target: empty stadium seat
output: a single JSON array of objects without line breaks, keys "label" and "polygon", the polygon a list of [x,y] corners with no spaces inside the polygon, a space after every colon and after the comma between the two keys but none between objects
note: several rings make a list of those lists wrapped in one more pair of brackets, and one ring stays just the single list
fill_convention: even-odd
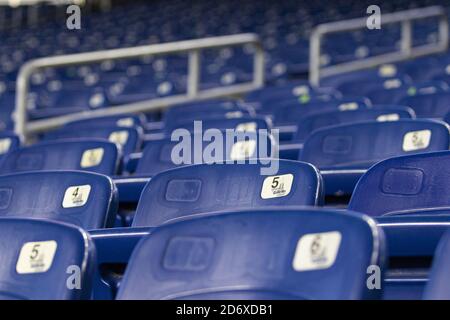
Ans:
[{"label": "empty stadium seat", "polygon": [[383,88],[376,88],[364,94],[375,104],[397,103],[401,105],[405,105],[410,106],[410,98],[413,97],[438,93],[444,93],[448,91],[448,86],[441,82],[435,81],[419,83],[416,83],[408,85],[403,85],[397,84],[394,80],[390,80],[394,82],[385,81]]},{"label": "empty stadium seat", "polygon": [[194,121],[178,122],[171,125],[166,125],[164,129],[166,135],[170,136],[174,130],[179,129],[185,129],[191,132],[213,129],[221,130],[222,131],[228,129],[234,129],[238,131],[247,131],[270,130],[271,126],[268,119],[264,117],[252,117],[244,116],[239,118],[213,117],[215,118],[210,117],[205,119],[201,118],[197,119],[197,122]]},{"label": "empty stadium seat", "polygon": [[424,299],[429,300],[450,300],[449,268],[450,260],[450,231],[447,231],[442,237],[434,255],[432,268],[429,273],[429,279],[424,292]]},{"label": "empty stadium seat", "polygon": [[406,78],[402,68],[394,64],[383,64],[376,68],[352,72],[326,77],[321,80],[321,84],[324,86],[332,86],[345,95],[350,94],[361,94],[362,89],[366,89],[370,86],[377,86],[386,80],[398,77],[403,79]]},{"label": "empty stadium seat", "polygon": [[[353,81],[337,87],[337,90],[341,91],[345,95],[354,94],[358,94],[369,97],[374,98],[381,98],[383,101],[387,98],[392,97],[392,93],[402,95],[406,92],[408,87],[409,87],[410,81],[407,76],[403,75],[404,76],[400,76],[381,78],[376,79],[370,77],[358,79],[357,81]],[[377,92],[382,96],[376,97],[375,92]],[[383,102],[377,101],[376,103],[385,103]],[[395,101],[390,101],[393,103]]]},{"label": "empty stadium seat", "polygon": [[143,127],[145,123],[145,116],[142,114],[122,114],[120,115],[110,116],[96,117],[72,121],[66,124],[65,127],[78,128],[106,127],[111,127],[115,126],[122,127]]},{"label": "empty stadium seat", "polygon": [[232,213],[208,214],[195,218],[176,220],[158,228],[142,240],[135,249],[119,289],[117,299],[335,299],[359,299],[380,297],[381,290],[368,290],[366,283],[368,266],[375,265],[384,270],[385,249],[383,234],[369,218],[356,213],[306,209],[267,209],[251,211],[244,210]]},{"label": "empty stadium seat", "polygon": [[450,197],[446,195],[449,171],[450,151],[441,151],[392,158],[379,162],[368,170],[362,177],[356,187],[349,204],[349,209],[373,216],[414,214],[437,215],[450,214]]},{"label": "empty stadium seat", "polygon": [[111,179],[103,175],[78,171],[41,171],[37,172],[29,172],[0,176],[0,217],[14,217],[48,219],[74,224],[87,230],[111,227],[117,211],[117,190]]},{"label": "empty stadium seat", "polygon": [[351,98],[338,101],[308,103],[300,106],[298,103],[289,103],[277,106],[271,113],[273,116],[273,121],[275,126],[293,125],[298,125],[303,118],[309,115],[322,111],[339,111],[360,110],[365,110],[369,107],[366,100],[357,98]]},{"label": "empty stadium seat", "polygon": [[1,218],[0,223],[0,232],[1,236],[0,247],[0,299],[21,300],[65,300],[86,299],[90,298],[91,279],[94,271],[95,259],[95,248],[88,234],[80,228],[66,224],[40,220]]},{"label": "empty stadium seat", "polygon": [[180,122],[184,122],[203,119],[207,119],[212,117],[237,118],[244,116],[250,116],[254,115],[254,110],[250,106],[237,103],[233,101],[208,101],[201,103],[202,102],[174,106],[165,111],[163,117],[163,121],[166,126],[174,126]]},{"label": "empty stadium seat", "polygon": [[118,147],[118,148],[124,156],[128,155],[133,152],[139,151],[140,146],[142,142],[142,129],[135,127],[108,126],[86,127],[73,127],[70,125],[67,127],[63,127],[45,134],[42,140],[45,141],[75,139],[85,138],[102,139],[115,143]]},{"label": "empty stadium seat", "polygon": [[350,110],[343,112],[338,110],[334,111],[327,111],[315,113],[300,119],[297,131],[292,140],[295,142],[303,142],[310,133],[317,129],[329,126],[373,120],[382,122],[387,121],[396,121],[400,119],[409,119],[415,117],[414,113],[411,108],[403,107],[393,107],[391,108],[376,108],[364,110]]},{"label": "empty stadium seat", "polygon": [[246,101],[251,101],[255,99],[261,110],[273,109],[275,105],[277,105],[281,102],[290,102],[300,104],[305,104],[313,102],[322,102],[339,100],[342,96],[340,93],[332,88],[313,88],[309,85],[303,84],[297,84],[293,83],[284,86],[263,88],[263,90],[256,91],[257,98],[251,98],[253,94],[252,92],[246,99]]},{"label": "empty stadium seat", "polygon": [[216,164],[212,165],[202,164],[183,167],[160,173],[153,177],[143,190],[132,226],[157,226],[171,219],[191,214],[255,207],[295,205],[315,206],[322,203],[323,198],[321,177],[317,170],[310,164],[300,162],[274,159],[278,168],[277,172],[268,176],[264,174],[263,168],[270,165],[258,164]]},{"label": "empty stadium seat", "polygon": [[364,122],[334,126],[317,130],[308,137],[298,159],[315,164],[319,169],[332,168],[353,168],[358,169],[363,168],[367,169],[373,164],[384,159],[395,156],[433,151],[448,150],[449,146],[449,128],[444,122],[429,120],[401,120],[393,122]]},{"label": "empty stadium seat", "polygon": [[[278,145],[270,135],[246,131],[237,133],[229,144],[219,141],[216,145],[218,150],[214,152],[210,142],[200,140],[198,146],[192,135],[186,135],[186,139],[181,136],[175,137],[174,141],[167,139],[156,140],[146,145],[138,162],[134,174],[139,175],[152,176],[160,172],[179,166],[194,164],[221,162],[227,160],[231,160],[238,161],[253,158],[260,158],[276,157]],[[213,141],[214,133],[221,134],[225,137],[225,133],[215,130],[212,134],[211,138]],[[172,157],[172,153],[179,158],[176,163]],[[205,160],[204,155],[205,154],[210,158]],[[186,145],[186,149],[181,147]]]},{"label": "empty stadium seat", "polygon": [[443,119],[450,110],[450,106],[448,102],[450,98],[450,93],[446,92],[418,95],[407,97],[398,102],[403,105],[407,105],[413,109],[419,118],[438,118]]},{"label": "empty stadium seat", "polygon": [[26,147],[22,147],[7,154],[0,164],[0,174],[4,174],[27,171],[42,170],[81,170],[94,172],[109,175],[115,174],[118,163],[118,151],[115,144],[101,140],[70,140],[41,143]]}]

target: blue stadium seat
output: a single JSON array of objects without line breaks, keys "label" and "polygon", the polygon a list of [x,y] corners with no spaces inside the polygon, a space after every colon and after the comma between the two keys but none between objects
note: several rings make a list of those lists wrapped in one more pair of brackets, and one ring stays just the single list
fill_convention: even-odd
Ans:
[{"label": "blue stadium seat", "polygon": [[133,152],[139,151],[142,141],[142,129],[138,127],[103,126],[93,127],[73,127],[69,125],[68,127],[64,127],[44,134],[42,141],[51,141],[73,139],[80,139],[84,138],[89,139],[102,139],[116,144],[122,155],[126,156]]},{"label": "blue stadium seat", "polygon": [[[250,95],[246,99],[246,101],[251,101],[253,100],[260,105],[259,108],[264,109],[272,108],[280,102],[289,101],[296,102],[300,104],[323,101],[334,101],[343,97],[339,92],[332,88],[313,88],[309,85],[305,84],[298,84],[294,83],[279,87],[270,87],[262,89]],[[251,98],[252,95],[257,95],[257,98]]]},{"label": "blue stadium seat", "polygon": [[277,163],[278,171],[268,176],[262,175],[264,167],[269,167],[262,164],[216,164],[212,165],[202,164],[183,167],[163,172],[153,177],[143,190],[132,226],[157,226],[171,219],[191,214],[255,207],[294,205],[301,205],[314,206],[322,203],[322,181],[319,173],[312,165],[296,161],[278,160],[274,159]]},{"label": "blue stadium seat", "polygon": [[[86,299],[90,298],[91,279],[94,271],[95,261],[95,247],[88,234],[81,229],[71,225],[41,220],[2,218],[0,222],[0,232],[1,236],[0,247],[0,300],[65,300]],[[79,282],[70,279],[71,275],[79,275]]]},{"label": "blue stadium seat", "polygon": [[202,122],[197,122],[197,127],[195,127],[194,121],[179,122],[168,125],[165,126],[164,131],[169,137],[173,131],[177,129],[185,129],[191,132],[206,130],[211,129],[216,129],[221,130],[232,129],[244,131],[270,130],[271,126],[268,119],[264,117],[256,117],[242,116],[244,117],[234,118],[228,119],[223,117],[219,117],[203,119],[196,120]]},{"label": "blue stadium seat", "polygon": [[196,103],[186,104],[174,106],[165,111],[163,115],[163,122],[168,126],[173,126],[180,122],[185,122],[195,120],[207,119],[213,117],[237,118],[244,116],[250,116],[254,115],[254,110],[250,106],[231,101],[212,101],[210,102]]},{"label": "blue stadium seat", "polygon": [[319,169],[332,168],[363,168],[367,169],[376,162],[390,157],[410,154],[444,150],[449,149],[449,127],[441,121],[425,120],[400,120],[393,122],[379,122],[375,121],[341,125],[320,129],[312,133],[306,140],[303,148],[300,152],[299,159],[316,165]]},{"label": "blue stadium seat", "polygon": [[326,77],[321,80],[321,84],[324,86],[328,86],[335,87],[345,95],[348,94],[360,94],[360,90],[366,87],[369,82],[371,84],[383,82],[384,80],[398,77],[403,78],[405,77],[402,68],[394,64],[385,64],[373,69],[357,71]]},{"label": "blue stadium seat", "polygon": [[442,92],[438,93],[418,95],[403,98],[399,103],[403,105],[407,105],[413,109],[419,118],[438,118],[443,119],[450,111],[450,105],[448,102],[450,98],[450,93],[446,92]]},{"label": "blue stadium seat", "polygon": [[441,238],[435,253],[434,255],[432,267],[429,273],[429,279],[424,292],[424,299],[429,300],[450,300],[450,287],[449,280],[450,258],[450,231],[447,231]]},{"label": "blue stadium seat", "polygon": [[273,121],[275,126],[292,125],[298,125],[301,120],[308,115],[316,113],[319,111],[340,111],[361,110],[365,110],[369,107],[367,103],[364,99],[354,98],[351,98],[338,101],[308,103],[300,106],[297,102],[280,105],[270,112],[273,114]]},{"label": "blue stadium seat", "polygon": [[392,158],[379,162],[368,170],[362,177],[356,187],[349,204],[349,209],[373,216],[390,215],[424,215],[450,214],[450,198],[446,193],[448,183],[447,175],[449,174],[450,151],[442,151],[411,155]]},{"label": "blue stadium seat", "polygon": [[[387,99],[391,98],[397,94],[400,96],[404,95],[406,93],[410,83],[404,76],[402,77],[390,77],[378,79],[374,79],[369,77],[357,80],[357,81],[344,84],[336,88],[345,95],[353,95],[357,94],[369,97],[369,99],[374,98],[378,101],[373,101],[375,103],[395,103],[395,101],[384,101]],[[376,92],[377,92],[381,95],[376,97]],[[381,98],[381,102],[377,100]]]},{"label": "blue stadium seat", "polygon": [[384,271],[385,247],[383,233],[370,218],[355,213],[308,209],[272,209],[250,211],[244,210],[230,213],[208,214],[174,221],[158,228],[142,240],[135,249],[118,292],[117,299],[216,299],[353,299],[378,298],[382,290],[368,290],[366,283],[368,266],[376,265]]},{"label": "blue stadium seat", "polygon": [[295,142],[303,142],[310,133],[320,128],[329,126],[359,122],[364,121],[396,121],[400,119],[410,119],[416,117],[412,109],[405,107],[393,107],[388,109],[382,108],[375,108],[364,110],[351,110],[343,112],[338,110],[334,111],[330,111],[318,112],[305,117],[300,120],[297,127],[298,127],[297,131],[292,140]]},{"label": "blue stadium seat", "polygon": [[15,217],[49,219],[73,224],[88,230],[112,226],[117,210],[117,190],[111,179],[100,174],[78,171],[36,171],[0,176],[0,217]]},{"label": "blue stadium seat", "polygon": [[385,82],[386,86],[379,88],[374,89],[364,94],[375,104],[397,104],[403,105],[410,106],[410,98],[413,97],[438,93],[444,93],[448,91],[448,86],[437,81],[428,81],[430,82],[417,83],[410,85],[409,84],[405,85],[396,86],[394,81],[393,84],[388,84],[391,82]]},{"label": "blue stadium seat", "polygon": [[30,146],[20,148],[11,152],[6,155],[0,165],[0,174],[4,174],[27,171],[42,170],[84,170],[109,175],[115,174],[118,163],[118,151],[115,144],[101,140],[70,140],[41,143]]},{"label": "blue stadium seat", "polygon": [[[196,150],[197,146],[191,135],[186,135],[186,139],[179,137],[179,140],[173,141],[166,139],[156,140],[148,143],[144,149],[136,167],[135,174],[138,175],[152,176],[160,172],[180,166],[184,165],[204,163],[203,152],[207,152],[208,156],[213,150],[209,149],[210,142],[202,141],[199,145],[202,150]],[[226,160],[240,160],[260,157],[262,158],[275,157],[277,153],[278,147],[272,137],[265,134],[250,132],[245,132],[240,136],[236,135],[234,141],[228,145],[225,143],[218,147],[222,151],[222,155],[216,155],[215,159],[220,162]],[[182,154],[185,161],[183,163],[175,164],[172,159],[172,152],[176,152],[176,156]],[[186,140],[188,143],[185,151],[189,152],[190,145],[190,156],[186,155],[177,147]],[[259,146],[260,143],[267,146],[267,150]],[[212,158],[209,162],[214,162]]]},{"label": "blue stadium seat", "polygon": [[119,115],[111,116],[96,117],[78,120],[67,123],[64,127],[79,128],[106,127],[111,127],[115,126],[122,127],[143,127],[146,121],[144,114],[123,114]]},{"label": "blue stadium seat", "polygon": [[74,112],[85,110],[94,109],[106,106],[108,104],[106,98],[105,94],[101,88],[93,88],[86,87],[82,88],[62,88],[61,90],[49,92],[39,92],[39,95],[46,94],[46,99],[39,99],[32,104],[32,108],[36,111],[62,108]]}]

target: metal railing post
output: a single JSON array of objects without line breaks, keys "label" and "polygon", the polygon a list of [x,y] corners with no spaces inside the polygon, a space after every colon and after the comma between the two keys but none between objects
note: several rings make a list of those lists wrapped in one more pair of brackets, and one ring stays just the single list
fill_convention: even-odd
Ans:
[{"label": "metal railing post", "polygon": [[13,115],[14,120],[15,124],[15,132],[20,136],[21,136],[23,141],[27,139],[26,135],[27,113],[27,96],[29,88],[29,83],[28,79],[31,77],[32,69],[25,64],[20,70],[17,77],[15,101],[16,101],[15,111]]},{"label": "metal railing post", "polygon": [[188,65],[188,78],[187,88],[188,96],[193,97],[195,97],[198,92],[200,79],[200,68],[201,62],[200,51],[198,50],[193,50],[189,52],[188,60],[189,58]]},{"label": "metal railing post", "polygon": [[439,34],[439,41],[442,46],[443,50],[447,50],[449,45],[449,23],[448,18],[446,15],[442,15],[439,20],[439,26],[438,30]]},{"label": "metal railing post", "polygon": [[413,33],[411,20],[406,20],[401,23],[401,50],[404,55],[409,56],[410,56],[412,48],[412,43]]},{"label": "metal railing post", "polygon": [[320,72],[321,40],[321,36],[320,29],[313,30],[310,40],[309,60],[310,59],[309,65],[309,69],[310,83],[314,86],[319,86],[320,78]]},{"label": "metal railing post", "polygon": [[265,53],[261,44],[255,44],[255,52],[253,64],[253,75],[254,81],[253,83],[256,88],[260,88],[264,86],[265,74]]}]

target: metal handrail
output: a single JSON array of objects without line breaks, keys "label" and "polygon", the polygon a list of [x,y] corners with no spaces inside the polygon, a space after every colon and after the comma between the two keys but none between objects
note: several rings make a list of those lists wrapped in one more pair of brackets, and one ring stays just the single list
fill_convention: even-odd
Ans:
[{"label": "metal handrail", "polygon": [[[174,104],[241,94],[260,88],[264,85],[264,52],[259,37],[255,34],[240,34],[236,35],[215,37],[143,46],[83,53],[42,58],[29,61],[22,66],[17,77],[16,89],[15,132],[26,140],[30,134],[44,131],[61,126],[68,122],[87,117],[114,115],[125,113],[131,113],[142,112],[166,108]],[[27,96],[29,92],[29,80],[32,74],[38,70],[48,67],[57,67],[93,63],[108,60],[124,59],[152,55],[161,55],[188,52],[188,74],[187,93],[133,103],[129,104],[94,110],[89,110],[41,120],[27,121]],[[253,80],[249,82],[223,87],[219,87],[202,90],[199,89],[200,77],[200,50],[242,45],[252,45],[255,49],[253,53]]]},{"label": "metal handrail", "polygon": [[[357,30],[366,28],[367,17],[322,24],[317,26],[312,32],[310,39],[310,45],[309,80],[312,85],[320,86],[320,78],[373,67],[386,63],[390,63],[402,61],[413,58],[446,51],[448,47],[449,37],[449,22],[444,8],[440,6],[430,6],[432,7],[420,8],[381,15],[382,25],[398,23],[401,23],[401,48],[399,51],[366,58],[360,60],[338,64],[322,68],[320,59],[321,55],[321,46],[322,38],[328,34]],[[413,47],[413,42],[412,21],[430,18],[439,17],[439,42],[433,44],[429,44]]]}]

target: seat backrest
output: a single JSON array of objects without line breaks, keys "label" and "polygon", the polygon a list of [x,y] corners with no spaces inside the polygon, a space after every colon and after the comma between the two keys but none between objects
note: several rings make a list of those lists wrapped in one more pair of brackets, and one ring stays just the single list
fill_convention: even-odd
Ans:
[{"label": "seat backrest", "polygon": [[0,174],[12,173],[26,171],[53,170],[81,170],[94,172],[109,175],[115,174],[118,162],[118,149],[114,143],[101,140],[85,140],[77,139],[75,140],[69,140],[41,143],[30,146],[20,148],[11,152],[6,155],[0,165]]},{"label": "seat backrest", "polygon": [[[371,90],[365,93],[365,97],[366,96],[375,104],[403,104],[399,103],[406,94],[407,96],[408,90],[412,88],[408,85],[402,85],[397,88],[394,84],[394,88],[389,88],[389,85],[386,88],[385,86]],[[393,79],[393,83],[396,83]],[[385,82],[389,83],[389,81]]]},{"label": "seat backrest", "polygon": [[450,267],[450,230],[443,234],[434,255],[433,262],[430,272],[429,271],[428,281],[425,287],[424,294],[423,298],[427,300],[450,300],[450,286],[449,279],[448,275]]},{"label": "seat backrest", "polygon": [[382,290],[367,290],[367,268],[373,264],[384,270],[385,247],[383,233],[370,218],[353,212],[292,208],[272,208],[200,215],[172,222],[157,228],[139,243],[132,256],[119,290],[118,299],[248,299],[252,300],[279,299],[358,299],[378,297]]},{"label": "seat backrest", "polygon": [[95,248],[88,233],[77,227],[66,224],[41,220],[2,218],[0,222],[0,232],[1,236],[0,247],[0,299],[62,300],[71,299],[88,299],[91,292],[91,280],[94,270]]},{"label": "seat backrest", "polygon": [[166,171],[155,176],[151,179],[142,192],[134,220],[132,226],[157,226],[169,220],[190,214],[238,209],[244,207],[250,208],[255,207],[294,205],[313,206],[322,203],[322,183],[320,174],[312,165],[296,161],[273,159],[277,162],[278,170],[276,174],[269,176],[262,175],[263,164],[218,164],[210,165],[204,164],[188,166]]},{"label": "seat backrest", "polygon": [[381,82],[385,80],[397,77],[404,78],[405,76],[403,72],[400,67],[393,64],[384,64],[375,69],[361,70],[332,76],[324,77],[321,81],[321,85],[334,87],[346,95],[350,93],[356,92],[356,94],[359,94],[358,90],[361,87],[352,85],[356,84],[370,82]]},{"label": "seat backrest", "polygon": [[341,94],[332,88],[312,88],[308,86],[301,85],[290,88],[281,88],[275,91],[266,94],[260,97],[257,101],[262,109],[271,109],[280,102],[287,101],[291,101],[301,105],[302,104],[313,102],[329,102],[338,100],[342,98]]},{"label": "seat backrest", "polygon": [[68,126],[70,127],[65,127],[46,133],[43,138],[44,141],[51,141],[58,140],[90,138],[97,139],[103,139],[115,143],[121,151],[123,155],[128,155],[139,150],[142,142],[142,129],[137,127],[118,127],[118,126],[87,128],[74,127]]},{"label": "seat backrest", "polygon": [[186,130],[184,137],[179,136],[177,140],[165,139],[152,141],[146,145],[142,153],[142,156],[137,165],[135,172],[136,175],[141,175],[152,176],[160,172],[180,166],[194,164],[222,162],[226,160],[231,160],[235,161],[244,159],[277,157],[278,145],[271,136],[260,132],[238,132],[232,137],[226,140],[226,135],[223,131],[217,130],[211,130],[212,136],[216,136],[217,139],[212,138],[213,142],[207,141],[203,138],[200,142]]},{"label": "seat backrest", "polygon": [[145,122],[145,116],[142,114],[121,114],[123,115],[106,116],[100,117],[96,117],[78,120],[67,123],[64,127],[69,127],[73,128],[75,127],[80,128],[105,127],[110,127],[114,126],[121,127],[142,127]]},{"label": "seat backrest", "polygon": [[300,151],[299,159],[314,164],[320,169],[329,168],[353,168],[366,169],[377,162],[391,157],[426,152],[448,150],[449,146],[449,127],[444,122],[429,120],[410,120],[404,119],[393,122],[380,122],[374,121],[340,125],[317,130],[307,137],[302,151]]},{"label": "seat backrest", "polygon": [[450,93],[446,92],[439,92],[441,93],[428,94],[416,95],[407,97],[398,102],[403,105],[407,105],[413,109],[419,118],[444,118],[446,114],[450,112],[450,105],[448,102],[450,98]]},{"label": "seat backrest", "polygon": [[254,114],[253,109],[245,105],[241,105],[233,101],[218,101],[216,102],[210,102],[186,104],[172,107],[165,111],[163,116],[163,120],[166,126],[173,126],[178,123],[183,122],[202,119],[204,117],[219,116],[229,118],[236,118],[242,116],[249,116]]},{"label": "seat backrest", "polygon": [[377,109],[355,110],[351,110],[343,112],[337,110],[333,111],[317,112],[301,119],[297,127],[298,127],[297,131],[293,139],[296,142],[303,142],[310,133],[320,128],[342,124],[354,123],[364,121],[377,121],[381,122],[388,121],[396,121],[400,119],[410,119],[415,117],[414,113],[410,108],[404,107],[393,107],[388,109],[376,108]]},{"label": "seat backrest", "polygon": [[204,120],[200,119],[196,121],[190,121],[174,123],[171,125],[166,125],[164,129],[165,133],[170,136],[173,131],[177,129],[185,129],[191,132],[193,132],[211,129],[216,129],[220,130],[233,129],[239,131],[250,131],[265,130],[269,130],[270,128],[267,118],[263,117],[256,117],[245,116],[238,118],[231,118],[231,119],[223,117],[208,118]]},{"label": "seat backrest", "polygon": [[349,99],[350,100],[335,101],[324,103],[325,102],[315,103],[308,103],[300,106],[298,103],[289,103],[281,105],[277,108],[274,109],[270,112],[273,116],[273,121],[275,125],[297,125],[306,117],[317,112],[336,111],[366,110],[367,106],[364,101],[360,101]]},{"label": "seat backrest", "polygon": [[16,217],[50,219],[74,224],[86,230],[108,227],[112,226],[117,210],[117,191],[115,185],[109,177],[93,173],[78,171],[36,171],[0,176],[0,217]]},{"label": "seat backrest", "polygon": [[368,94],[370,94],[376,90],[395,90],[401,88],[407,88],[411,81],[408,77],[403,74],[399,74],[394,76],[380,77],[375,77],[368,75],[362,78],[356,78],[341,84],[336,87],[342,94],[347,95],[352,95],[357,94],[365,96]]},{"label": "seat backrest", "polygon": [[448,210],[450,206],[450,182],[447,178],[450,173],[450,151],[442,151],[391,158],[380,162],[369,169],[360,179],[355,189],[349,204],[349,209],[373,216],[390,215],[435,213],[439,210]]},{"label": "seat backrest", "polygon": [[18,136],[12,133],[4,132],[0,134],[0,159],[7,153],[12,151],[15,150],[20,147],[20,140]]},{"label": "seat backrest", "polygon": [[293,82],[289,82],[285,84],[277,86],[266,86],[248,93],[245,98],[246,101],[261,101],[274,96],[297,97],[302,94],[310,94],[311,92],[315,92],[316,89],[310,85],[307,81],[297,81]]}]

